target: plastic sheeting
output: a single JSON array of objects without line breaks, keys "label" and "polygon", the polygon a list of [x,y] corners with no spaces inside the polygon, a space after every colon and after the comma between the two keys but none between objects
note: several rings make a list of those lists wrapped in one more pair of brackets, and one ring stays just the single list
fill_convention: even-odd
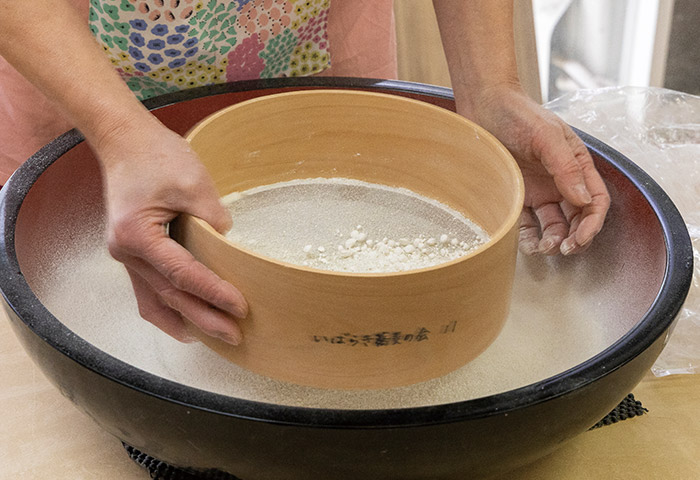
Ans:
[{"label": "plastic sheeting", "polygon": [[694,272],[692,285],[669,342],[651,370],[657,376],[679,374],[700,373],[700,97],[660,88],[613,87],[593,90],[582,90],[566,95],[547,103],[545,107],[556,113],[570,124],[610,145],[625,155],[638,165],[662,187],[678,208],[685,221],[691,237],[694,253]]}]

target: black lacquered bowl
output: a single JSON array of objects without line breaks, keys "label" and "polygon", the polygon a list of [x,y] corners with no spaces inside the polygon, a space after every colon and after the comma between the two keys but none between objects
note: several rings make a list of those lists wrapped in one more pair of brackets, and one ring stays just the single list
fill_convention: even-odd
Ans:
[{"label": "black lacquered bowl", "polygon": [[[586,257],[587,272],[608,272],[590,281],[593,292],[610,305],[608,316],[600,320],[617,328],[608,346],[572,368],[526,386],[470,400],[420,407],[367,410],[295,407],[236,398],[193,388],[151,374],[109,355],[77,335],[47,309],[32,286],[47,275],[55,256],[94,236],[105,220],[99,166],[78,133],[70,131],[44,148],[19,169],[0,192],[0,285],[12,326],[30,356],[61,391],[107,431],[140,450],[171,464],[199,469],[220,469],[245,480],[394,478],[461,479],[506,472],[549,453],[565,441],[585,431],[609,412],[642,378],[662,350],[687,293],[692,278],[692,248],[684,222],[667,195],[644,172],[618,152],[579,131],[611,191],[613,204],[604,230]],[[182,134],[202,118],[231,104],[262,95],[303,88],[355,88],[407,96],[453,109],[450,90],[405,82],[322,78],[303,78],[244,82],[194,89],[147,101],[162,122]]]}]

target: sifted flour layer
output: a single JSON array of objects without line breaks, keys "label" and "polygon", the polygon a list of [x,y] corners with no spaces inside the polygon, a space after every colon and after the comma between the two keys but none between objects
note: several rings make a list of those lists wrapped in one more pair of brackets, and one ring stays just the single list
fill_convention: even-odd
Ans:
[{"label": "sifted flour layer", "polygon": [[294,264],[325,270],[365,273],[396,272],[430,267],[462,257],[488,241],[488,236],[480,227],[457,211],[435,200],[425,197],[403,188],[397,188],[344,178],[313,178],[277,183],[231,194],[223,198],[232,215],[234,225],[227,235],[230,240],[261,255]]},{"label": "sifted flour layer", "polygon": [[181,344],[140,318],[127,272],[123,266],[110,257],[104,239],[105,231],[104,218],[100,217],[67,234],[65,229],[46,229],[36,226],[45,242],[35,245],[41,260],[22,270],[41,303],[70,330],[95,347],[132,366],[162,378],[192,387],[238,398],[281,405],[344,409],[373,409],[415,407],[458,402],[511,390],[560,374],[600,353],[631,330],[650,307],[658,287],[655,276],[650,277],[644,272],[658,260],[634,231],[628,230],[622,214],[628,207],[619,201],[612,205],[609,221],[592,246],[583,255],[568,257],[518,257],[509,316],[500,336],[475,360],[445,376],[410,386],[388,389],[349,391],[316,389],[279,381],[254,374],[224,359],[202,344]]},{"label": "sifted flour layer", "polygon": [[[450,374],[425,382],[400,388],[356,391],[326,390],[296,385],[255,374],[227,361],[202,344],[181,344],[140,318],[127,273],[122,265],[112,259],[101,241],[102,233],[97,231],[91,240],[68,251],[45,265],[45,275],[39,275],[33,286],[43,304],[72,331],[101,350],[137,368],[185,385],[238,398],[291,406],[348,409],[375,409],[423,406],[457,402],[506,391],[538,381],[569,369],[601,351],[629,328],[610,321],[609,302],[588,296],[580,281],[587,276],[574,261],[567,259],[555,269],[548,265],[548,259],[519,258],[511,310],[507,323],[497,340],[475,360]],[[635,307],[619,300],[622,309]]]}]

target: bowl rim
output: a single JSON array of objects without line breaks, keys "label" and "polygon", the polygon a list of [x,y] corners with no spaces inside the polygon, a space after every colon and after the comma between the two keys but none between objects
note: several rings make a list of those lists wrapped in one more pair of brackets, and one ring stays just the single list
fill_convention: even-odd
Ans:
[{"label": "bowl rim", "polygon": [[426,110],[432,111],[451,121],[460,123],[476,131],[478,139],[486,142],[499,156],[508,170],[510,178],[516,185],[512,199],[513,205],[506,217],[493,234],[489,234],[488,240],[463,256],[431,266],[395,272],[354,272],[330,270],[305,266],[260,254],[253,250],[232,241],[217,231],[202,219],[188,214],[182,214],[180,221],[189,222],[196,228],[213,236],[216,242],[237,250],[243,254],[282,269],[300,271],[310,275],[316,275],[327,278],[389,278],[419,275],[441,269],[449,268],[468,261],[474,257],[485,252],[504,239],[518,224],[524,200],[524,182],[520,168],[512,155],[501,142],[483,127],[462,116],[432,104],[409,98],[377,92],[334,88],[321,88],[310,90],[296,90],[257,97],[225,107],[203,118],[186,133],[185,137],[188,142],[197,134],[218,118],[234,111],[261,103],[273,102],[288,97],[312,97],[321,94],[336,96],[346,95],[370,98],[381,98],[398,103],[418,105]]},{"label": "bowl rim", "polygon": [[[15,222],[24,198],[42,173],[56,160],[84,140],[79,132],[71,130],[44,147],[20,167],[0,191],[0,290],[9,310],[30,330],[53,349],[90,371],[124,387],[155,398],[193,409],[249,421],[314,428],[395,428],[452,423],[499,415],[561,397],[605,377],[633,360],[648,348],[672,326],[690,287],[693,271],[693,250],[685,223],[672,201],[656,182],[625,156],[593,137],[575,129],[590,151],[601,156],[636,186],[652,208],[660,224],[666,248],[666,267],[660,289],[653,303],[637,324],[610,346],[587,360],[563,372],[522,387],[483,397],[445,404],[386,409],[353,410],[288,406],[232,397],[184,385],[141,370],[104,352],[72,332],[47,310],[33,293],[20,269],[15,249]],[[452,91],[447,88],[401,81],[334,77],[303,77],[244,81],[196,88],[149,99],[143,103],[151,110],[206,96],[253,90],[317,87],[360,88],[453,100]]]}]

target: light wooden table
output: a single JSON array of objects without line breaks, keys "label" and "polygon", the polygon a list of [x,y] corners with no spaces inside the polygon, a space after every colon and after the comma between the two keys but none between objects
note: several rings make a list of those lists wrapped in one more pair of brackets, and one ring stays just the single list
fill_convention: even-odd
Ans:
[{"label": "light wooden table", "polygon": [[[79,411],[50,384],[22,349],[2,311],[0,315],[0,403],[3,408],[0,417],[0,480],[31,479],[77,480],[86,479],[149,479],[147,473],[130,460],[119,441],[96,426],[91,419]],[[551,455],[503,478],[510,480],[558,479],[615,480],[696,480],[700,478],[700,374],[657,379],[649,376],[633,392],[649,411],[646,415],[584,433]]]}]

